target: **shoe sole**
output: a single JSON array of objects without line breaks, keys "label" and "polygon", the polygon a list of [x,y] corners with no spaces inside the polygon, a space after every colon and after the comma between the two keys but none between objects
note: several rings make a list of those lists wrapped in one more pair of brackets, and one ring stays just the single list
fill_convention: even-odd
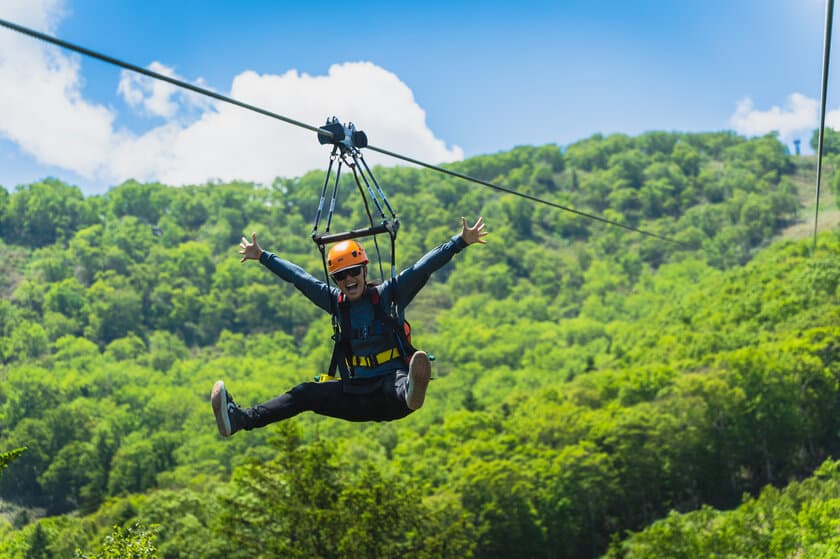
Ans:
[{"label": "shoe sole", "polygon": [[409,387],[406,399],[407,406],[413,410],[419,409],[423,405],[427,388],[431,375],[431,363],[426,352],[418,351],[412,357],[409,367]]},{"label": "shoe sole", "polygon": [[229,437],[231,433],[230,420],[227,412],[226,399],[226,390],[223,381],[220,380],[215,383],[211,392],[211,402],[220,436]]}]

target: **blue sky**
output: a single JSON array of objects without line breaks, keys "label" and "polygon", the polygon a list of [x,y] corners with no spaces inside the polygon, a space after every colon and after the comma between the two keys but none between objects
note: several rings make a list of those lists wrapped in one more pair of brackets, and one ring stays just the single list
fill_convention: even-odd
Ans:
[{"label": "blue sky", "polygon": [[[516,145],[554,143],[564,146],[597,133],[638,134],[648,130],[711,131],[732,129],[749,136],[776,130],[787,144],[800,137],[805,148],[816,125],[821,76],[825,4],[822,0],[761,0],[511,1],[339,2],[101,0],[0,0],[0,17],[133,63],[166,73],[316,126],[333,114],[366,130],[372,144],[434,163],[509,149]],[[130,178],[176,184],[238,179],[267,183],[275,176],[294,176],[326,164],[327,154],[311,132],[154,84],[108,65],[0,28],[0,184],[7,189],[54,175],[92,195]],[[835,71],[829,84],[829,109],[838,109],[833,85],[840,83]],[[840,112],[831,111],[828,121],[840,127]],[[371,154],[370,163],[397,163]]]}]

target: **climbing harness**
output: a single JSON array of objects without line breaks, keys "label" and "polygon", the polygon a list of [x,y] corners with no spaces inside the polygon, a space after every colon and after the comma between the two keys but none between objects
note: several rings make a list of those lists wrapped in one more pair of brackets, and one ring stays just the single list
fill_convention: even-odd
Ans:
[{"label": "climbing harness", "polygon": [[355,371],[357,367],[373,368],[399,358],[407,366],[416,350],[411,342],[411,327],[408,322],[392,312],[386,312],[381,303],[380,291],[374,286],[370,286],[366,291],[366,296],[374,311],[374,331],[380,324],[383,332],[391,332],[393,346],[374,355],[356,355],[352,352],[351,341],[356,333],[350,322],[349,301],[341,294],[338,299],[338,311],[336,319],[339,325],[333,336],[335,343],[328,371],[325,375],[321,375],[317,380],[336,380],[336,372],[344,379],[355,377]]}]

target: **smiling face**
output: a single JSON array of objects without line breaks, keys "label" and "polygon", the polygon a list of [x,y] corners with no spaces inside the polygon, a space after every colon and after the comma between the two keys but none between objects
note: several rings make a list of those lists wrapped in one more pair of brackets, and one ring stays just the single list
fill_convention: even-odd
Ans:
[{"label": "smiling face", "polygon": [[366,284],[366,266],[356,266],[334,273],[332,277],[339,289],[349,301],[355,301],[361,298],[365,292]]}]

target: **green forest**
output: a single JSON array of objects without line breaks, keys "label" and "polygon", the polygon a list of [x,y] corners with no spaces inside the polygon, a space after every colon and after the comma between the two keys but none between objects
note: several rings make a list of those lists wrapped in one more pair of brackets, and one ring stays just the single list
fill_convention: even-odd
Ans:
[{"label": "green forest", "polygon": [[[650,132],[639,135],[596,135],[567,146],[527,146],[446,165],[449,169],[675,240],[647,236],[428,170],[407,167],[373,168],[401,221],[395,257],[402,269],[460,230],[461,216],[487,222],[487,244],[471,246],[438,272],[407,309],[415,345],[436,355],[425,407],[404,419],[387,423],[350,423],[311,414],[221,439],[209,403],[210,388],[221,378],[243,406],[262,402],[326,371],[332,349],[330,317],[258,263],[239,261],[239,238],[256,231],[262,246],[323,278],[321,256],[310,236],[325,172],[278,179],[271,186],[223,182],[182,187],[129,181],[93,197],[58,179],[0,189],[0,556],[15,559],[51,557],[270,558],[466,558],[831,557],[840,546],[840,234],[828,229],[816,239],[788,232],[812,217],[816,158],[791,156],[775,135],[747,138],[731,132]],[[350,178],[342,186],[333,231],[365,226],[366,212]],[[840,135],[829,130],[825,144],[825,194],[840,195]],[[378,243],[388,275],[388,238]]]}]

